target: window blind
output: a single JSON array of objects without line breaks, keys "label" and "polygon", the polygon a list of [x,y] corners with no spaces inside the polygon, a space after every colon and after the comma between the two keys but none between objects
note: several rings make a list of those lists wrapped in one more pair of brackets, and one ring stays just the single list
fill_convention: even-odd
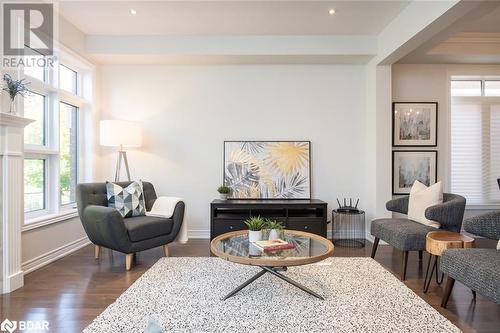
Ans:
[{"label": "window blind", "polygon": [[500,191],[495,179],[500,178],[500,101],[482,97],[453,97],[451,109],[451,192],[463,195],[467,198],[468,204],[477,205],[483,205],[500,204]]}]

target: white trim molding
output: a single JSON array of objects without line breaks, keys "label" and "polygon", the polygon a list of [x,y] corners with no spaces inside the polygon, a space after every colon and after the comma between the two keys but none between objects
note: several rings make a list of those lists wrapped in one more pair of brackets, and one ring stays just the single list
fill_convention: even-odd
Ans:
[{"label": "white trim molding", "polygon": [[27,220],[22,228],[22,232],[24,232],[38,228],[53,224],[58,222],[65,221],[78,217],[78,213],[76,209],[71,209],[71,210],[57,214],[53,214],[43,215],[39,217]]},{"label": "white trim molding", "polygon": [[0,293],[9,293],[23,286],[24,282],[24,274],[22,270],[21,260],[21,230],[23,222],[24,191],[23,184],[23,147],[24,127],[33,120],[8,114],[0,114],[0,186],[1,190],[0,219],[0,284],[1,288]]},{"label": "white trim molding", "polygon": [[210,237],[210,231],[208,230],[188,230],[188,238],[197,239],[209,239]]},{"label": "white trim molding", "polygon": [[27,274],[42,267],[47,265],[72,253],[90,244],[90,240],[86,236],[66,244],[62,246],[47,252],[41,255],[26,261],[22,263],[22,269],[26,275]]}]

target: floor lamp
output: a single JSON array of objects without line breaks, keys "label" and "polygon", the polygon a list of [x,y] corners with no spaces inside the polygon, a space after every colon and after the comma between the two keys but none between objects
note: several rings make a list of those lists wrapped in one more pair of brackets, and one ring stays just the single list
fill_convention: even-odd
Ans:
[{"label": "floor lamp", "polygon": [[126,151],[125,152],[124,148],[140,147],[142,144],[142,128],[139,123],[120,120],[102,120],[100,123],[100,145],[103,146],[119,147],[115,175],[115,182],[119,181],[122,161],[124,163],[128,180],[131,180]]}]

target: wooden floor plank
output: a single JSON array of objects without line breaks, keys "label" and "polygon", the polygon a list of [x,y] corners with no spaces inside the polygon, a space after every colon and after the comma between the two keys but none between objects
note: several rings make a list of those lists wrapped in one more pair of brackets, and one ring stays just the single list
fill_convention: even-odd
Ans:
[{"label": "wooden floor plank", "polygon": [[[50,322],[51,332],[80,332],[85,327],[159,259],[163,257],[162,247],[139,253],[130,272],[125,270],[125,255],[103,248],[100,262],[94,259],[94,246],[90,245],[74,253],[25,276],[25,286],[13,293],[0,296],[0,321],[7,317],[11,320],[46,320]],[[500,322],[500,306],[479,295],[474,304],[471,291],[459,283],[456,283],[447,309],[440,309],[441,296],[445,285],[437,286],[433,281],[427,294],[422,294],[422,285],[425,272],[426,254],[423,261],[419,261],[417,253],[410,253],[408,264],[407,280],[405,284],[432,306],[465,332],[473,332],[488,333],[499,332]],[[180,256],[209,256],[209,241],[194,239],[185,244],[169,244],[169,255],[173,257]],[[401,253],[389,246],[380,245],[375,259],[398,277],[401,261]],[[369,256],[371,252],[371,243],[364,248],[354,249],[335,247],[334,256]]]}]

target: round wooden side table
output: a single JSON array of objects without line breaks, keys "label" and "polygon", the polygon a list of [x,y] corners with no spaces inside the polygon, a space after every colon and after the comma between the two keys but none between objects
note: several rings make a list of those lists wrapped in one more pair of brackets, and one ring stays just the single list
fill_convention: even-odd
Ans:
[{"label": "round wooden side table", "polygon": [[[424,287],[423,291],[425,294],[428,290],[434,271],[436,271],[436,283],[440,284],[442,283],[444,272],[439,280],[438,274],[438,264],[439,258],[444,250],[452,248],[472,248],[474,245],[474,239],[468,236],[458,233],[446,231],[432,231],[427,234],[426,239],[426,250],[429,254],[429,258],[427,266],[426,275],[424,281]],[[431,265],[431,261],[433,261],[432,268],[429,277],[429,269]]]}]

